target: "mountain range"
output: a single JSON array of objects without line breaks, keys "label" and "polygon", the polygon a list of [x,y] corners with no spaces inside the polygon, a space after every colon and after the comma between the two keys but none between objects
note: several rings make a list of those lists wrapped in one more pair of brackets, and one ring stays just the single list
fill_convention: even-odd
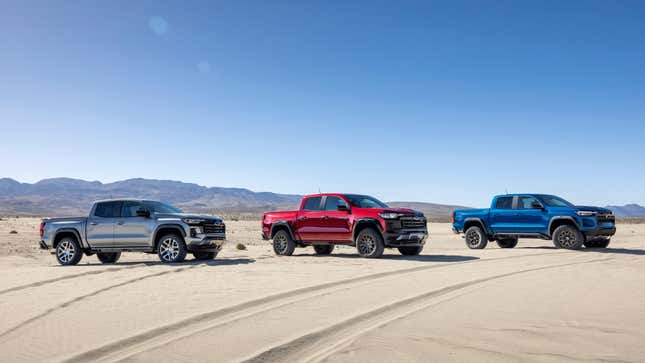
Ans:
[{"label": "mountain range", "polygon": [[[0,178],[0,215],[68,216],[86,214],[94,200],[127,197],[158,200],[172,204],[189,212],[195,212],[231,215],[248,215],[255,218],[266,210],[287,209],[296,209],[302,196],[289,194],[280,194],[268,192],[256,192],[241,188],[208,187],[178,181],[147,179],[138,178],[108,183],[67,178],[59,178],[45,179],[35,183],[22,183],[9,178]],[[430,221],[447,221],[453,209],[464,209],[468,207],[418,202],[395,202],[387,203],[394,207],[407,207],[424,212]],[[645,207],[635,204],[630,204],[623,206],[608,206],[618,217],[645,217]]]}]

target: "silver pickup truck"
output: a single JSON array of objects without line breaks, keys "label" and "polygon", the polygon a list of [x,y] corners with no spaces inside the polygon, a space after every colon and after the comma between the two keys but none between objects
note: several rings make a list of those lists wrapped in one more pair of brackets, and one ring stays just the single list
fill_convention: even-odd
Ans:
[{"label": "silver pickup truck", "polygon": [[189,215],[172,206],[156,201],[129,199],[96,201],[92,207],[88,217],[43,219],[40,226],[40,248],[53,250],[60,265],[76,265],[81,259],[83,254],[90,255],[95,254],[102,263],[115,263],[123,251],[157,253],[161,261],[167,263],[183,261],[189,251],[199,260],[213,259],[221,249],[226,236],[226,229],[221,217],[201,215]]}]

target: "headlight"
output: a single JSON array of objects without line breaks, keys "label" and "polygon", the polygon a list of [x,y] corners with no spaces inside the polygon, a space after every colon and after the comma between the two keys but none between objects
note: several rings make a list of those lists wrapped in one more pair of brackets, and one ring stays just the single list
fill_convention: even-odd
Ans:
[{"label": "headlight", "polygon": [[576,214],[580,216],[595,216],[597,213],[598,212],[588,211],[577,211]]},{"label": "headlight", "polygon": [[401,215],[398,213],[392,213],[382,212],[384,213],[379,213],[379,216],[385,219],[396,219],[400,217]]},{"label": "headlight", "polygon": [[183,222],[189,225],[198,225],[204,222],[204,220],[202,219],[186,218],[181,220],[183,221]]}]

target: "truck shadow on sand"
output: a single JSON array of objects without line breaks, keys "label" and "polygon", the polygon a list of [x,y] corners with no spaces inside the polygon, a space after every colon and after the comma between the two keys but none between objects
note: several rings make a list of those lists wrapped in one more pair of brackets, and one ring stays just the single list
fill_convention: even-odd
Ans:
[{"label": "truck shadow on sand", "polygon": [[[639,255],[645,255],[645,250],[639,249],[615,248],[608,247],[610,248],[583,248],[575,252],[594,253],[616,254]],[[536,246],[534,247],[518,247],[515,249],[534,249],[557,250],[561,250],[553,246]]]},{"label": "truck shadow on sand", "polygon": [[[137,261],[119,262],[111,264],[104,264],[99,262],[85,263],[87,264],[80,263],[75,267],[111,266],[115,267],[138,266],[167,266],[171,267],[196,265],[219,266],[223,266],[247,264],[256,262],[256,260],[251,258],[230,258],[216,259],[218,258],[211,260],[187,260],[183,262],[175,263],[163,263],[159,261]],[[68,266],[55,266],[64,268]]]},{"label": "truck shadow on sand", "polygon": [[[406,260],[426,262],[460,262],[480,259],[479,257],[473,256],[451,255],[419,255],[415,256],[393,255],[384,255],[380,257],[372,260]],[[360,259],[371,260],[362,257],[356,254],[346,253],[342,253],[334,254],[329,255],[305,254],[295,254],[291,257],[304,257],[327,258],[339,258]]]}]

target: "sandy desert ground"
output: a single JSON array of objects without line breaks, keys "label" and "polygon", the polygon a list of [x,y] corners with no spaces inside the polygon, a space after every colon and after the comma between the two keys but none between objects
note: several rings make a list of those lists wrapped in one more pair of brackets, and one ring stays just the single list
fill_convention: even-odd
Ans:
[{"label": "sandy desert ground", "polygon": [[[503,251],[494,245],[482,251],[468,250],[460,237],[453,235],[448,224],[430,224],[432,237],[422,256],[408,258],[391,251],[381,260],[358,259],[351,248],[338,248],[332,256],[314,256],[311,249],[298,249],[293,257],[275,257],[269,244],[259,238],[259,222],[228,222],[229,244],[216,260],[207,262],[188,261],[177,265],[160,265],[155,255],[125,254],[117,265],[101,265],[95,256],[85,257],[77,267],[59,267],[53,256],[37,249],[37,218],[0,220],[0,362],[66,361],[71,362],[100,361],[154,362],[173,361],[246,361],[261,362],[284,361],[377,362],[408,361],[597,361],[628,362],[645,361],[645,225],[621,225],[610,249],[574,251],[554,249],[549,241],[523,240],[517,248]],[[240,252],[234,246],[243,242],[249,249]]]}]

